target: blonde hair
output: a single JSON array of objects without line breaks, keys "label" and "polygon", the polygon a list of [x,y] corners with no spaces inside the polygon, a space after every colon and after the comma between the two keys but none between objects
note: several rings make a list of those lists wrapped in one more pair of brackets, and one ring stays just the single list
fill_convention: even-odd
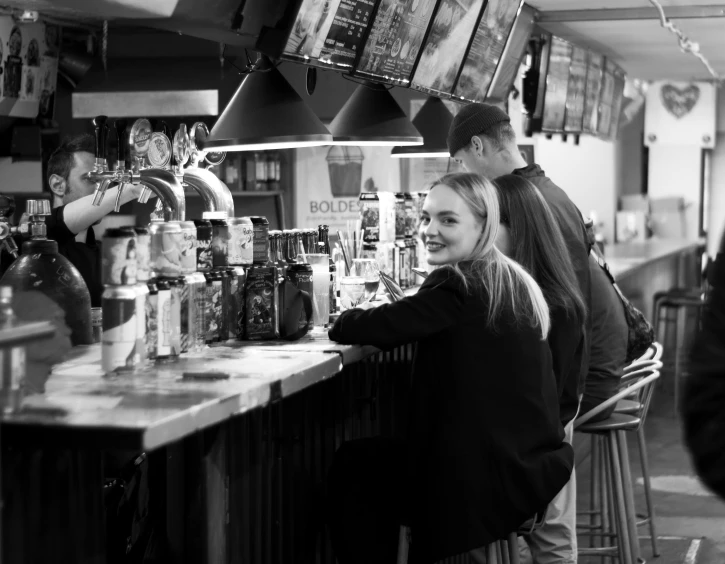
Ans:
[{"label": "blonde hair", "polygon": [[521,265],[504,255],[494,244],[499,231],[500,219],[500,211],[497,190],[491,182],[477,173],[451,173],[440,178],[436,184],[444,185],[460,196],[483,225],[481,236],[467,261],[471,261],[471,266],[464,272],[458,264],[450,265],[461,277],[466,287],[473,286],[484,290],[488,297],[489,305],[486,322],[487,326],[495,329],[502,314],[507,307],[512,311],[516,322],[540,329],[542,340],[547,337],[550,327],[549,308],[540,287],[533,278]]}]

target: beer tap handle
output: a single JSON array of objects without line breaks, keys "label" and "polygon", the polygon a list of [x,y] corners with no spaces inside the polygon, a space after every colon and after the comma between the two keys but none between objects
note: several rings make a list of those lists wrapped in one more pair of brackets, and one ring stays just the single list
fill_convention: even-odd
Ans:
[{"label": "beer tap handle", "polygon": [[96,116],[93,120],[95,138],[96,152],[95,156],[96,160],[96,165],[106,165],[106,148],[107,126],[107,116],[100,115],[102,116]]},{"label": "beer tap handle", "polygon": [[117,137],[118,154],[117,157],[117,169],[129,169],[130,165],[128,157],[129,152],[127,146],[128,142],[127,129],[127,120],[123,119],[115,120],[114,125]]}]

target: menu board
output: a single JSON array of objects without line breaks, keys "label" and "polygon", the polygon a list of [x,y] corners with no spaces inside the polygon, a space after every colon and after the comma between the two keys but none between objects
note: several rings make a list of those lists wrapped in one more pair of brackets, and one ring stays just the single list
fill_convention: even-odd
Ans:
[{"label": "menu board", "polygon": [[542,130],[550,132],[562,132],[564,128],[570,65],[571,65],[572,45],[559,37],[552,36],[546,84],[543,114],[542,119]]},{"label": "menu board", "polygon": [[441,0],[425,43],[411,83],[411,88],[441,96],[447,96],[451,94],[474,30],[479,22],[481,11],[485,5],[485,0]]},{"label": "menu board", "polygon": [[453,93],[454,97],[469,101],[484,102],[513,24],[520,6],[520,2],[509,0],[489,0],[475,33],[468,52],[457,84]]},{"label": "menu board", "polygon": [[602,81],[602,74],[604,59],[602,55],[594,52],[589,52],[589,62],[587,70],[586,90],[584,108],[582,131],[593,134],[597,132],[598,116],[598,110]]},{"label": "menu board", "polygon": [[583,119],[586,91],[588,51],[580,47],[573,46],[569,74],[569,79],[567,91],[566,109],[566,113],[564,130],[568,132],[581,132],[583,129]]},{"label": "menu board", "polygon": [[381,0],[354,75],[384,80],[391,83],[407,86],[409,82],[420,49],[433,15],[438,0]]},{"label": "menu board", "polygon": [[313,63],[317,61],[338,10],[341,0],[303,0],[295,20],[283,51],[283,58]]},{"label": "menu board", "polygon": [[602,84],[599,105],[599,113],[596,133],[600,136],[608,138],[610,134],[612,121],[612,106],[614,95],[615,83],[615,79],[614,75],[616,67],[613,63],[606,59],[603,67]]},{"label": "menu board", "polygon": [[492,101],[507,101],[528,46],[537,13],[535,9],[525,3],[517,16],[488,91],[486,98]]},{"label": "menu board", "polygon": [[610,131],[609,136],[612,140],[616,139],[618,134],[622,105],[623,105],[625,81],[626,76],[623,70],[616,65],[614,65],[614,88],[612,106],[612,114]]}]

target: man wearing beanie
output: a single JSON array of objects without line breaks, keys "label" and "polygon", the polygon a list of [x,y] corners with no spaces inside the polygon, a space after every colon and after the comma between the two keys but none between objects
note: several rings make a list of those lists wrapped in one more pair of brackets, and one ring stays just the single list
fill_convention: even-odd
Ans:
[{"label": "man wearing beanie", "polygon": [[[539,189],[555,216],[567,246],[587,309],[591,312],[591,289],[588,236],[581,213],[564,191],[552,182],[538,165],[528,165],[518,150],[516,136],[507,114],[499,108],[488,104],[474,103],[466,106],[457,113],[451,125],[447,141],[451,157],[471,172],[476,172],[491,180],[506,174],[516,174],[524,177]],[[549,506],[545,525],[526,538],[535,564],[562,563],[577,563],[576,514],[576,480],[573,472],[571,479]],[[591,320],[589,315],[585,332],[585,349],[571,362],[572,370],[567,374],[556,375],[564,380],[560,406],[560,417],[565,428],[567,441],[571,442],[573,435],[573,421],[576,416],[589,365],[589,349],[591,341]]]}]

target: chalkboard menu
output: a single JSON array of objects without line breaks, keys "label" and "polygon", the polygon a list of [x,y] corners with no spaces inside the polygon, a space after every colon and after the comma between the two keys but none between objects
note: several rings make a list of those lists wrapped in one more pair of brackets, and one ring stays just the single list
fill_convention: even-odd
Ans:
[{"label": "chalkboard menu", "polygon": [[502,102],[507,100],[523,60],[534,25],[535,19],[537,13],[535,9],[525,3],[521,8],[510,33],[487,94],[486,99]]},{"label": "chalkboard menu", "polygon": [[411,82],[411,88],[440,96],[450,96],[474,31],[480,19],[482,9],[485,5],[485,0],[441,0],[429,32],[421,51],[421,55]]},{"label": "chalkboard menu", "polygon": [[330,30],[339,7],[341,0],[303,0],[296,17],[283,51],[283,58],[305,62],[312,65],[317,62],[323,46]]},{"label": "chalkboard menu", "polygon": [[544,107],[542,119],[542,130],[549,132],[562,132],[564,128],[569,77],[572,53],[572,45],[559,37],[552,36],[545,90]]},{"label": "chalkboard menu", "polygon": [[603,69],[602,83],[599,107],[599,114],[596,134],[607,139],[610,134],[612,126],[612,106],[614,99],[616,65],[605,58]]},{"label": "chalkboard menu", "polygon": [[569,74],[569,79],[567,91],[566,109],[566,113],[564,130],[568,132],[581,132],[583,129],[583,119],[586,90],[588,51],[580,47],[573,46]]},{"label": "chalkboard menu", "polygon": [[520,6],[520,2],[509,0],[489,0],[475,33],[464,62],[458,82],[453,92],[454,97],[469,101],[481,102],[485,100],[495,72],[504,49],[510,32]]},{"label": "chalkboard menu", "polygon": [[625,74],[623,70],[615,64],[614,66],[614,88],[612,106],[612,116],[609,137],[613,140],[617,138],[622,107],[624,98]]},{"label": "chalkboard menu", "polygon": [[353,72],[357,76],[383,80],[390,83],[406,86],[410,83],[411,76],[418,54],[432,18],[438,0],[380,0],[377,11],[359,61]]},{"label": "chalkboard menu", "polygon": [[602,76],[604,61],[604,57],[600,54],[593,52],[589,52],[589,61],[587,69],[586,93],[585,98],[582,130],[586,133],[595,134],[597,130],[598,118],[598,109],[600,97],[602,81]]}]

